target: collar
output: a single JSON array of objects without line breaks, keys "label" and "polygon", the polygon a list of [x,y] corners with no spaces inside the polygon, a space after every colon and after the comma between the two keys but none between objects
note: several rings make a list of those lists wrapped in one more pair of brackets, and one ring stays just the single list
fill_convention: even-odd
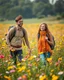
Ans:
[{"label": "collar", "polygon": [[21,30],[22,28],[23,27],[18,27],[18,25],[16,25],[17,30]]}]

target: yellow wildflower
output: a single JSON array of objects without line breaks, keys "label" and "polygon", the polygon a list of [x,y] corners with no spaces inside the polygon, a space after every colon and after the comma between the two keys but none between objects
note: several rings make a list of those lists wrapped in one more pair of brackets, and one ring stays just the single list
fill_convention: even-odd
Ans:
[{"label": "yellow wildflower", "polygon": [[20,72],[26,69],[26,66],[23,66],[18,68],[18,72]]},{"label": "yellow wildflower", "polygon": [[33,60],[31,59],[36,58],[36,56],[34,55],[30,57],[29,56],[28,60]]},{"label": "yellow wildflower", "polygon": [[48,63],[49,62],[52,62],[52,58],[47,58]]},{"label": "yellow wildflower", "polygon": [[43,52],[39,52],[39,54],[43,54]]},{"label": "yellow wildflower", "polygon": [[52,80],[58,80],[59,76],[53,75],[52,76]]},{"label": "yellow wildflower", "polygon": [[20,66],[21,64],[22,63],[18,63],[17,66]]},{"label": "yellow wildflower", "polygon": [[57,59],[60,61],[62,61],[62,57],[61,57]]},{"label": "yellow wildflower", "polygon": [[2,43],[2,47],[6,47],[6,44],[4,40]]},{"label": "yellow wildflower", "polygon": [[14,64],[13,66],[9,66],[7,69],[9,70],[15,68]]},{"label": "yellow wildflower", "polygon": [[10,63],[12,62],[8,62],[8,65],[12,64]]},{"label": "yellow wildflower", "polygon": [[50,71],[53,72],[54,72],[54,68],[53,70]]},{"label": "yellow wildflower", "polygon": [[4,78],[8,80],[13,80],[9,77],[11,76],[4,76]]},{"label": "yellow wildflower", "polygon": [[14,68],[14,66],[9,66],[8,69],[9,70]]},{"label": "yellow wildflower", "polygon": [[46,75],[42,76],[41,75],[39,80],[48,80]]},{"label": "yellow wildflower", "polygon": [[27,70],[28,74],[30,71],[31,70]]}]

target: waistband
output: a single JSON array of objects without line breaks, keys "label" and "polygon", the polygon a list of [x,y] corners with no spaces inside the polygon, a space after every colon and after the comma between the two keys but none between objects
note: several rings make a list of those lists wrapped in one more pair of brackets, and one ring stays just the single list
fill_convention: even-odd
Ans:
[{"label": "waistband", "polygon": [[21,48],[23,46],[16,45],[18,46],[10,45],[13,47],[17,48]]}]

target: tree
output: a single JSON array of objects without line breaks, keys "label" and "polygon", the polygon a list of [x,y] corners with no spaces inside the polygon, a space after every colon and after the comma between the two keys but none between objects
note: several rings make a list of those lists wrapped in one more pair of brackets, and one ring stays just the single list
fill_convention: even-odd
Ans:
[{"label": "tree", "polygon": [[18,4],[18,0],[11,0],[11,4],[13,4],[15,6],[19,5]]},{"label": "tree", "polygon": [[12,0],[7,1],[9,0],[0,0],[0,17],[5,18],[5,17],[7,13],[8,12],[9,12],[10,7],[11,9],[11,3],[10,5],[11,1]]},{"label": "tree", "polygon": [[33,6],[33,15],[38,16],[38,15],[42,15],[42,14],[44,10],[44,3],[42,2],[43,3],[39,2],[38,3],[34,3]]},{"label": "tree", "polygon": [[10,9],[6,16],[6,18],[12,20],[13,18],[14,20],[16,16],[21,15],[22,15],[22,11],[21,6],[16,6],[12,8],[10,8]]},{"label": "tree", "polygon": [[26,18],[32,18],[33,14],[32,15],[32,10],[29,5],[25,5],[23,8],[23,17]]},{"label": "tree", "polygon": [[49,0],[35,0],[35,2],[38,2],[49,3]]},{"label": "tree", "polygon": [[55,4],[55,11],[60,14],[64,12],[64,0],[58,0]]}]

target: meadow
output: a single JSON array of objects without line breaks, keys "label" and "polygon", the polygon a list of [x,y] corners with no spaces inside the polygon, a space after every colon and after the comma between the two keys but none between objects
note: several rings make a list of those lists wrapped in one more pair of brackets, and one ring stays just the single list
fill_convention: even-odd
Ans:
[{"label": "meadow", "polygon": [[[35,19],[31,20],[24,20],[24,24],[23,26],[27,31],[30,44],[32,52],[30,57],[26,60],[24,59],[27,54],[28,54],[27,46],[26,45],[24,46],[23,44],[23,56],[24,58],[23,58],[21,63],[17,62],[17,65],[13,65],[13,61],[10,55],[8,46],[7,46],[5,38],[5,34],[7,33],[9,26],[14,25],[15,25],[15,22],[13,21],[0,22],[0,80],[64,80],[64,25],[62,20],[58,21],[59,20],[48,19],[50,20],[46,19],[42,19],[44,20],[40,19],[39,21]],[[54,48],[52,56],[49,58],[47,58],[47,62],[46,66],[42,64],[41,60],[38,57],[37,42],[37,35],[39,27],[39,26],[41,23],[42,22],[46,22],[48,25],[49,29],[54,37],[55,41],[55,48]]]}]

